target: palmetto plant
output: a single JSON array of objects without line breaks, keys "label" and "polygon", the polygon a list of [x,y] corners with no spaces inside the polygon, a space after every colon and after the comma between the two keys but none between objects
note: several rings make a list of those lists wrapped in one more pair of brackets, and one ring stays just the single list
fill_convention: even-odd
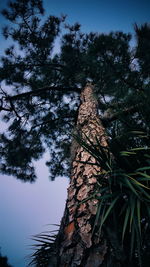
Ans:
[{"label": "palmetto plant", "polygon": [[32,249],[36,252],[34,252],[29,256],[30,262],[28,265],[29,266],[45,267],[49,265],[48,264],[51,257],[52,260],[53,256],[55,259],[55,244],[54,242],[56,238],[58,230],[52,230],[54,231],[43,232],[34,236],[33,236],[32,240],[36,242],[33,246],[32,244]]},{"label": "palmetto plant", "polygon": [[[115,256],[119,259],[125,254],[133,267],[132,261],[137,261],[138,266],[146,266],[146,263],[143,264],[143,260],[142,256],[146,257],[150,255],[145,255],[145,252],[150,244],[150,225],[149,227],[150,214],[150,147],[146,146],[141,146],[142,142],[142,139],[149,138],[146,133],[138,131],[132,131],[127,134],[128,138],[132,138],[135,144],[135,140],[137,145],[125,151],[122,151],[122,146],[118,141],[119,136],[115,138],[112,143],[110,139],[109,147],[102,147],[98,138],[94,145],[86,135],[83,141],[79,136],[75,136],[78,142],[97,160],[97,164],[102,168],[102,170],[97,177],[97,191],[91,197],[98,198],[99,203],[92,233],[100,236],[104,230],[106,232]],[[92,163],[85,162],[85,164],[90,164]]]}]

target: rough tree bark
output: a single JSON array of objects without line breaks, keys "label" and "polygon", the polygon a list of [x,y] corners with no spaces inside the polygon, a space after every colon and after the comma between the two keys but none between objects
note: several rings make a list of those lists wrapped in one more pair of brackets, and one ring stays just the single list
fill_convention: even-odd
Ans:
[{"label": "rough tree bark", "polygon": [[[102,266],[108,248],[106,240],[104,237],[102,238],[92,234],[92,230],[96,215],[98,203],[98,199],[91,197],[95,191],[96,193],[97,180],[95,175],[99,174],[102,170],[99,166],[82,163],[83,162],[87,162],[96,163],[96,159],[92,156],[79,145],[71,149],[75,150],[75,155],[72,164],[70,184],[68,190],[68,197],[64,214],[56,241],[57,252],[54,257],[50,259],[49,266],[73,267],[74,266],[95,267]],[[103,146],[107,146],[107,139],[105,135],[105,130],[99,118],[97,108],[97,102],[93,95],[93,86],[88,83],[81,93],[81,103],[79,108],[76,128],[84,140],[85,135],[93,142],[95,142],[97,137],[102,145]]]}]

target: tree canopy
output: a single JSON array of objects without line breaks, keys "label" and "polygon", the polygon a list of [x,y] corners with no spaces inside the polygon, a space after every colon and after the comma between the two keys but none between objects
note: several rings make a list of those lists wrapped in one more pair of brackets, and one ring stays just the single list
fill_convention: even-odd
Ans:
[{"label": "tree canopy", "polygon": [[[1,118],[7,124],[7,130],[1,134],[0,154],[1,160],[1,173],[13,175],[22,180],[32,182],[36,180],[36,175],[34,167],[34,161],[40,159],[45,151],[49,152],[50,157],[46,164],[49,168],[51,180],[60,175],[69,175],[72,156],[70,147],[73,136],[97,161],[103,171],[98,177],[97,187],[99,191],[98,202],[98,209],[92,232],[100,235],[102,230],[111,244],[110,267],[114,259],[121,260],[123,254],[119,247],[123,247],[126,260],[131,256],[131,266],[146,266],[149,256],[150,239],[149,234],[149,221],[150,211],[149,207],[150,151],[150,27],[148,23],[141,25],[134,24],[134,34],[121,32],[99,33],[83,33],[80,24],[68,25],[66,16],[54,16],[44,17],[44,9],[41,0],[18,0],[10,2],[8,8],[2,11],[9,24],[3,28],[3,36],[13,44],[5,49],[5,54],[1,57],[0,70],[0,78],[1,82],[0,91],[1,96],[0,103]],[[92,82],[96,99],[98,103],[98,109],[100,120],[105,128],[108,138],[108,148],[102,147],[100,143],[94,144],[86,142],[76,135],[75,124],[77,116],[81,90],[88,81]],[[47,258],[49,262],[48,245],[50,252],[55,244],[55,240],[52,244],[47,242],[43,245]],[[34,256],[43,261],[43,246]],[[119,236],[118,241],[115,236]]]},{"label": "tree canopy", "polygon": [[[95,95],[99,103],[99,113],[110,137],[110,144],[114,145],[113,139],[117,137],[122,149],[131,148],[140,145],[149,146],[149,139],[129,138],[121,137],[133,129],[145,131],[149,137],[149,126],[150,99],[149,94],[150,52],[150,26],[146,23],[142,25],[135,25],[135,46],[131,45],[131,34],[121,32],[99,33],[82,33],[80,24],[68,25],[65,16],[56,17],[51,15],[45,18],[43,5],[41,0],[18,0],[10,2],[8,7],[2,13],[8,21],[8,25],[2,29],[4,37],[12,42],[12,45],[5,49],[5,55],[1,57],[0,74],[1,86],[0,90],[1,98],[0,103],[1,119],[8,124],[8,130],[1,134],[1,145],[0,149],[1,163],[1,173],[13,175],[22,180],[33,182],[36,178],[34,167],[34,161],[40,159],[45,151],[49,151],[50,157],[46,164],[49,168],[51,180],[60,175],[68,175],[71,157],[70,152],[71,137],[76,119],[80,92],[87,81],[92,81],[95,87]],[[59,51],[54,48],[59,45]]]}]

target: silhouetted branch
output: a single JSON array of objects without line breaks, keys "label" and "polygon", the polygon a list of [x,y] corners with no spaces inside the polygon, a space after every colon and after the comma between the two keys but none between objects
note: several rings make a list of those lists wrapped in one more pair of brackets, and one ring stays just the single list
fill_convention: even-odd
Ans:
[{"label": "silhouetted branch", "polygon": [[8,111],[9,112],[13,110],[10,108],[3,107],[3,102],[1,98],[0,100],[0,111]]},{"label": "silhouetted branch", "polygon": [[126,115],[136,113],[139,108],[139,107],[143,105],[144,104],[140,103],[128,108],[126,108],[118,112],[112,113],[114,112],[110,113],[109,113],[101,117],[101,119],[103,123],[106,126],[104,127],[108,126],[109,123],[117,119],[120,119],[118,118],[122,116],[120,115]]},{"label": "silhouetted branch", "polygon": [[14,111],[14,112],[17,118],[18,117],[20,121],[21,119],[21,118],[17,112],[13,103],[10,97],[8,97],[9,102],[11,107],[11,110]]},{"label": "silhouetted branch", "polygon": [[[31,131],[37,127],[40,127],[44,125],[49,123],[53,123],[58,121],[62,121],[60,120],[68,118],[71,119],[73,119],[73,117],[69,116],[61,116],[61,117],[49,120],[42,122],[33,126],[32,126],[30,131]],[[68,123],[72,128],[71,122],[69,121],[65,121],[65,123]]]},{"label": "silhouetted branch", "polygon": [[41,63],[37,63],[33,64],[35,63],[30,64],[32,63],[27,64],[23,63],[17,63],[7,64],[3,67],[5,67],[5,66],[10,68],[10,67],[14,68],[15,67],[23,67],[27,68],[32,67],[41,67],[48,66],[49,68],[53,68],[53,69],[58,71],[62,71],[62,69],[60,68],[65,67],[61,64],[55,63],[47,63],[43,62]]},{"label": "silhouetted branch", "polygon": [[9,108],[5,106],[5,108],[3,105],[5,101],[5,100],[8,96],[6,92],[3,90],[1,86],[0,85],[0,89],[2,93],[0,94],[2,94],[2,98],[0,100],[0,111],[10,111],[8,112],[12,111],[12,107],[9,107]]},{"label": "silhouetted branch", "polygon": [[12,96],[6,97],[6,100],[15,100],[25,97],[33,96],[37,96],[43,93],[45,93],[45,91],[50,91],[52,90],[68,92],[70,91],[71,92],[76,92],[80,93],[81,89],[77,87],[68,87],[70,88],[58,86],[56,87],[52,86],[48,86],[46,87],[40,88],[33,91],[31,91],[19,94]]}]

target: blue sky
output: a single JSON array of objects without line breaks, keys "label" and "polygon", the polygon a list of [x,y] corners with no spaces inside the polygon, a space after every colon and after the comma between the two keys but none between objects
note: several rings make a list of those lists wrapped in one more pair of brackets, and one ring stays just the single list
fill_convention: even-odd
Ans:
[{"label": "blue sky", "polygon": [[[2,254],[7,255],[10,263],[15,267],[25,267],[26,265],[25,256],[31,253],[27,246],[31,244],[30,236],[35,234],[49,230],[51,226],[46,226],[46,224],[50,224],[59,223],[63,212],[66,196],[66,189],[69,181],[65,178],[57,178],[55,182],[50,182],[48,178],[48,172],[44,164],[44,159],[36,164],[38,176],[38,181],[34,184],[25,184],[12,177],[0,175],[0,244]],[[77,0],[73,1],[69,0],[44,0],[44,6],[46,10],[46,15],[50,14],[54,15],[67,14],[69,23],[73,23],[77,22],[81,23],[83,32],[90,32],[88,31],[101,32],[118,31],[133,32],[133,25],[135,22],[139,24],[146,22],[150,22],[150,1],[146,0],[141,1],[135,0],[125,0],[127,1],[120,0]],[[2,55],[3,49],[8,45],[1,35],[0,40],[1,42],[0,55]],[[0,9],[4,7],[7,1],[0,2]],[[4,19],[0,15],[0,24],[3,25]]]},{"label": "blue sky", "polygon": [[44,165],[45,160],[44,159],[37,163],[36,164],[36,168],[38,175],[38,179],[35,184],[24,183],[18,180],[13,177],[3,176],[0,177],[0,241],[1,253],[7,255],[11,264],[15,267],[23,267],[27,266],[27,260],[24,258],[32,252],[29,246],[34,243],[31,239],[32,236],[39,233],[43,231],[48,231],[56,228],[57,227],[47,224],[59,224],[61,218],[63,214],[66,196],[66,189],[68,185],[68,178],[57,178],[55,182],[50,182],[48,177],[49,175],[47,168]]},{"label": "blue sky", "polygon": [[142,23],[146,21],[150,21],[150,4],[149,0],[106,0],[78,0],[74,1],[68,0],[58,0],[52,1],[44,0],[46,11],[47,14],[50,10],[54,14],[59,15],[60,13],[67,14],[70,22],[73,23],[77,21],[81,23],[83,31],[87,31],[108,32],[112,30],[116,31],[117,30],[122,30],[127,32],[129,31],[133,31],[133,25],[135,22]]}]

